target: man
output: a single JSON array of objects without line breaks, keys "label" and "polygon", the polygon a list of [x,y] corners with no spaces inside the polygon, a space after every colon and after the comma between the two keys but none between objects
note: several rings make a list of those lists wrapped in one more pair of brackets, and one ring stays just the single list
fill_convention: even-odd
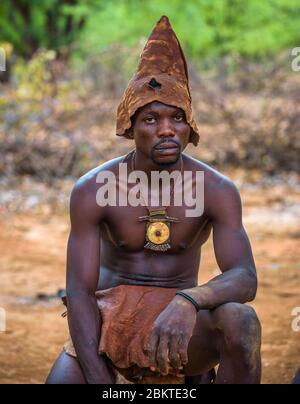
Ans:
[{"label": "man", "polygon": [[[197,127],[192,114],[187,68],[183,52],[167,17],[162,17],[155,27],[145,47],[137,70],[126,90],[117,114],[117,135],[135,140],[135,150],[126,155],[112,160],[94,169],[79,179],[72,192],[70,205],[71,229],[68,246],[67,267],[67,297],[68,317],[71,339],[65,346],[48,377],[47,383],[116,383],[116,369],[130,381],[138,383],[178,380],[185,383],[203,382],[200,376],[219,365],[215,383],[259,383],[261,375],[260,346],[260,324],[253,309],[244,304],[254,299],[257,287],[256,271],[249,241],[242,224],[241,202],[237,189],[229,179],[207,165],[182,153],[190,141],[196,146],[199,138]],[[118,178],[120,163],[128,165],[129,174],[139,170],[145,174],[150,184],[148,191],[151,196],[152,173],[165,170],[169,173],[204,172],[203,212],[195,217],[185,217],[187,205],[177,206],[172,202],[167,206],[152,207],[150,198],[140,196],[145,203],[137,206],[102,206],[97,197],[99,186],[97,179],[101,173],[109,171]],[[203,286],[198,286],[198,272],[202,245],[207,241],[212,229],[216,260],[222,273]],[[192,182],[193,191],[198,185]],[[118,189],[123,187],[119,180]]]},{"label": "man", "polygon": [[292,384],[300,384],[300,368],[299,368],[296,373],[293,379]]}]

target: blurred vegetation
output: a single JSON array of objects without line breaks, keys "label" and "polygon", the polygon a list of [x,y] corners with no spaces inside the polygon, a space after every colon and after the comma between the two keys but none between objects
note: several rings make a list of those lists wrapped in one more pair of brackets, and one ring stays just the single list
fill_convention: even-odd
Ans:
[{"label": "blurred vegetation", "polygon": [[136,46],[140,38],[145,38],[161,15],[168,15],[188,55],[193,58],[199,58],[235,54],[256,58],[262,56],[275,54],[282,49],[289,47],[300,40],[299,24],[300,20],[300,4],[298,0],[196,0],[184,2],[180,0],[60,0],[0,0],[0,39],[12,43],[17,53],[29,57],[40,47],[58,50],[77,41],[81,51],[97,52],[113,44],[119,44],[131,47]]},{"label": "blurred vegetation", "polygon": [[168,15],[187,56],[196,118],[201,132],[201,141],[199,149],[189,148],[191,154],[221,169],[225,164],[253,169],[257,168],[268,174],[274,174],[282,170],[299,172],[300,130],[300,75],[291,71],[289,49],[300,45],[300,2],[296,0],[271,0],[263,2],[258,0],[197,0],[186,2],[175,0],[105,0],[0,0],[0,47],[5,48],[7,59],[7,72],[0,72],[0,175],[8,178],[26,174],[48,182],[67,176],[78,176],[95,165],[129,150],[133,144],[114,135],[115,111],[128,79],[134,71],[141,50],[156,21],[164,14]]},{"label": "blurred vegetation", "polygon": [[180,0],[171,0],[167,1],[155,0],[148,1],[138,0],[100,2],[100,7],[88,20],[81,37],[84,38],[84,48],[97,50],[114,43],[120,43],[129,46],[135,46],[139,38],[147,36],[156,20],[163,14],[168,15],[188,56],[194,59],[200,58],[215,57],[231,54],[257,58],[261,56],[274,55],[282,49],[291,46],[300,39],[299,25],[300,19],[300,3],[296,0],[271,0],[267,1],[255,0],[196,0],[184,2]]},{"label": "blurred vegetation", "polygon": [[85,1],[79,0],[1,0],[0,7],[0,40],[12,43],[17,54],[27,58],[33,55],[36,50],[42,47],[54,50],[63,50],[63,48],[73,43],[79,33],[83,28],[91,6],[96,2],[89,0]]}]

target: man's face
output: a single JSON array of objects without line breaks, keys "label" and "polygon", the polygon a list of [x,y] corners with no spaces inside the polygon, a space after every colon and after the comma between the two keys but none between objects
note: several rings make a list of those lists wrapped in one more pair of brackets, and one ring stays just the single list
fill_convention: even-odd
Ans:
[{"label": "man's face", "polygon": [[189,141],[190,133],[190,127],[186,120],[184,111],[179,108],[167,105],[158,101],[154,101],[139,109],[136,113],[133,120],[133,134],[136,145],[136,149],[149,158],[156,164],[167,166],[176,163],[179,158],[181,153],[186,147]]}]

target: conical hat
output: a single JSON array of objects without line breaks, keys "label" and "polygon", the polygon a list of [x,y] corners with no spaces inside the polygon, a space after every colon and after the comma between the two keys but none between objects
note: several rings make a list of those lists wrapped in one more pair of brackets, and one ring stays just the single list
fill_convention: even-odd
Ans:
[{"label": "conical hat", "polygon": [[191,97],[189,88],[187,67],[185,58],[179,42],[170,24],[168,17],[162,16],[154,28],[145,46],[137,69],[133,77],[129,82],[117,111],[117,122],[116,135],[132,138],[131,129],[131,118],[138,109],[154,101],[158,101],[184,110],[187,121],[191,128],[190,142],[197,146],[199,139],[198,129],[194,120],[191,103]]}]

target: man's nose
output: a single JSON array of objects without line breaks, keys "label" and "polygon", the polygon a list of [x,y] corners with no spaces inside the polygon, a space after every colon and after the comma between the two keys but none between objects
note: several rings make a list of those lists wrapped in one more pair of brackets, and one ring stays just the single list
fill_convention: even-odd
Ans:
[{"label": "man's nose", "polygon": [[161,121],[158,127],[158,136],[161,137],[171,137],[175,136],[175,133],[174,128],[172,123],[169,119],[165,119]]}]

